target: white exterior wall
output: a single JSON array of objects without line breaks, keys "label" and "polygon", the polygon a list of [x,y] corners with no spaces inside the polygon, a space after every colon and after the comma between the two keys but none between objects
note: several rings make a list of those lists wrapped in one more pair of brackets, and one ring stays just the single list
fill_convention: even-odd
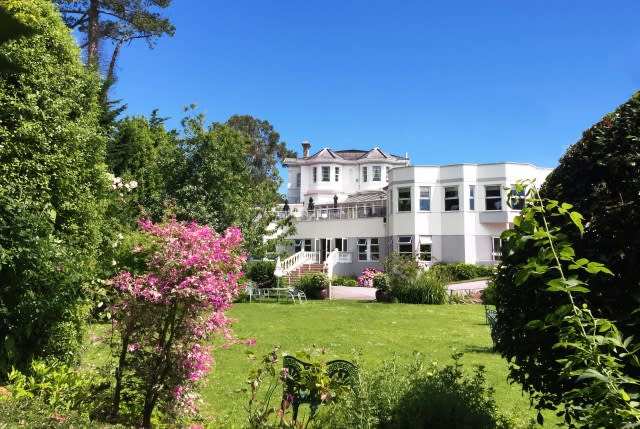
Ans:
[{"label": "white exterior wall", "polygon": [[[431,239],[432,262],[460,262],[488,264],[492,263],[493,237],[499,237],[502,232],[509,227],[518,211],[507,208],[506,201],[511,185],[522,179],[534,179],[539,186],[551,170],[527,164],[504,163],[486,164],[464,164],[444,166],[392,166],[387,178],[386,165],[383,160],[371,159],[359,161],[328,162],[324,159],[307,165],[289,167],[289,191],[300,191],[301,200],[305,209],[310,195],[314,197],[315,204],[333,204],[333,195],[338,195],[340,204],[349,194],[366,191],[380,190],[388,184],[388,193],[386,217],[351,219],[322,219],[299,221],[296,225],[297,232],[291,239],[333,239],[343,237],[348,239],[347,249],[352,255],[353,263],[348,266],[337,265],[335,273],[357,275],[367,266],[380,266],[376,261],[358,262],[357,238],[379,237],[381,258],[389,251],[397,251],[397,239],[401,236],[412,236],[413,249],[417,254],[421,235]],[[500,185],[502,206],[500,210],[486,210],[486,186]],[[445,211],[445,187],[457,187],[459,211]],[[398,212],[398,188],[409,188],[411,192],[411,212]],[[430,211],[420,211],[420,187],[430,187]],[[321,169],[322,165],[331,167],[329,182],[321,182]],[[372,182],[374,165],[381,165],[381,182]],[[470,206],[469,186],[475,186],[474,210]],[[368,182],[362,182],[362,168],[365,164],[368,169]],[[300,170],[302,179],[299,190],[295,186],[296,174]],[[335,182],[334,171],[335,166],[340,167],[340,180]],[[313,183],[313,166],[318,168],[317,182]]]}]

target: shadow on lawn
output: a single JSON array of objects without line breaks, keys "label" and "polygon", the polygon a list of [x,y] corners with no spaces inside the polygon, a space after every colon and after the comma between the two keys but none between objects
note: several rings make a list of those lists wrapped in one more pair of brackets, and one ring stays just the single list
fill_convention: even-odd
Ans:
[{"label": "shadow on lawn", "polygon": [[466,346],[464,352],[467,353],[472,353],[470,352],[477,353],[482,353],[495,354],[496,352],[492,346],[486,346],[482,347],[476,346]]}]

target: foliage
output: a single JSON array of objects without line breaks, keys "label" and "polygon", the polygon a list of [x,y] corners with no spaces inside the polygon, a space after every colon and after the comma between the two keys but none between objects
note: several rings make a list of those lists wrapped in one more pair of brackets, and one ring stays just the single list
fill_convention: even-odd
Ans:
[{"label": "foliage", "polygon": [[390,287],[390,281],[388,275],[384,273],[379,273],[373,277],[373,286],[374,288],[379,290],[388,291]]},{"label": "foliage", "polygon": [[482,300],[485,305],[495,305],[496,301],[496,286],[494,281],[489,281],[486,288],[482,291]]},{"label": "foliage", "polygon": [[309,297],[315,297],[318,292],[328,288],[330,283],[328,276],[324,273],[310,273],[306,274],[300,279],[297,287],[303,291]]},{"label": "foliage", "polygon": [[530,425],[514,422],[498,411],[493,396],[493,389],[487,385],[484,375],[484,370],[480,365],[471,376],[466,374],[460,361],[462,353],[453,353],[453,365],[440,366],[434,361],[425,366],[423,355],[415,352],[413,361],[405,365],[400,365],[396,357],[385,361],[374,371],[362,371],[357,390],[339,402],[327,408],[327,412],[321,415],[318,422],[318,427],[345,428],[408,428],[412,427],[427,428],[503,428],[526,427]]},{"label": "foliage", "polygon": [[202,343],[218,332],[231,341],[227,318],[224,314],[237,294],[237,281],[244,258],[239,252],[242,236],[237,228],[228,228],[221,237],[206,226],[200,226],[194,223],[186,224],[173,221],[155,226],[151,221],[141,221],[140,225],[156,242],[144,273],[139,274],[121,270],[110,282],[122,293],[122,301],[114,307],[114,326],[120,341],[114,344],[114,353],[118,361],[113,408],[113,414],[119,412],[122,389],[135,390],[143,402],[141,411],[143,427],[150,427],[152,414],[157,405],[161,404],[170,417],[196,411],[197,382],[206,376],[211,367],[210,347]]},{"label": "foliage", "polygon": [[[122,177],[124,181],[135,179],[137,183],[137,203],[144,207],[145,214],[155,221],[160,221],[170,207],[170,202],[177,183],[181,183],[185,170],[186,160],[183,152],[179,149],[174,132],[167,132],[163,125],[164,118],[158,118],[156,110],[149,119],[143,116],[127,117],[119,121],[107,148],[107,162],[110,169],[116,176]],[[131,217],[136,219],[140,215]]]},{"label": "foliage", "polygon": [[510,377],[532,395],[538,409],[556,409],[556,404],[564,406],[559,412],[572,427],[620,427],[640,424],[640,411],[637,400],[640,396],[640,383],[627,369],[640,366],[636,352],[640,346],[630,337],[625,337],[612,320],[597,316],[596,309],[592,310],[590,302],[591,284],[601,277],[614,275],[602,264],[577,255],[573,247],[570,230],[584,231],[581,215],[568,204],[540,198],[535,188],[530,185],[527,189],[528,201],[520,216],[514,218],[514,229],[503,232],[503,260],[495,278],[497,318],[496,332],[497,348],[509,362]]},{"label": "foliage", "polygon": [[357,278],[334,275],[332,282],[334,285],[345,286],[358,286]]},{"label": "foliage", "polygon": [[137,39],[144,39],[151,48],[157,39],[164,35],[173,36],[175,29],[168,19],[156,12],[151,8],[168,8],[171,0],[66,0],[54,0],[58,5],[65,22],[71,30],[76,30],[86,35],[86,40],[83,46],[87,51],[86,55],[88,63],[98,67],[101,57],[100,50],[106,40],[111,41],[114,45],[106,77],[108,81],[113,81],[115,66],[121,46]]},{"label": "foliage", "polygon": [[[638,292],[640,283],[640,230],[636,227],[640,221],[640,146],[638,138],[640,134],[640,92],[637,92],[626,102],[583,133],[582,138],[568,149],[553,172],[549,175],[540,192],[544,198],[567,202],[584,217],[584,232],[574,228],[562,229],[577,254],[592,261],[600,261],[615,274],[594,276],[589,279],[589,292],[582,295],[581,300],[587,303],[594,316],[615,321],[618,328],[627,335],[640,340],[640,296]],[[640,379],[640,368],[629,366],[624,371]],[[562,226],[563,218],[550,217],[547,221],[553,226]]]},{"label": "foliage", "polygon": [[64,413],[74,410],[83,415],[88,415],[96,407],[95,400],[95,394],[98,390],[103,389],[109,384],[106,380],[94,373],[78,371],[56,361],[38,361],[34,360],[26,374],[14,369],[8,373],[9,390],[11,399],[27,398],[32,399],[36,398],[49,406],[52,411]]},{"label": "foliage", "polygon": [[0,427],[7,428],[23,427],[33,429],[73,429],[87,427],[116,428],[116,426],[91,426],[88,416],[72,411],[62,413],[57,411],[54,411],[50,405],[38,398],[21,397],[17,399],[0,400],[0,413],[3,417]]},{"label": "foliage", "polygon": [[[250,397],[247,409],[248,415],[248,427],[257,429],[276,428],[289,428],[326,427],[319,426],[314,422],[318,415],[313,409],[307,414],[299,413],[297,421],[293,421],[292,408],[293,397],[287,396],[282,396],[281,392],[286,391],[287,383],[291,378],[286,368],[280,367],[279,351],[280,347],[276,346],[261,360],[261,366],[251,369],[247,382],[250,387]],[[310,366],[302,371],[298,382],[302,385],[301,390],[307,392],[308,399],[314,399],[318,403],[325,406],[337,403],[350,391],[350,386],[345,385],[338,378],[330,378],[326,371],[327,363],[323,357],[327,349],[314,349],[297,352],[295,356],[308,362]],[[248,355],[251,360],[256,358],[250,351]]]},{"label": "foliage", "polygon": [[482,265],[460,263],[444,264],[439,263],[433,265],[430,269],[434,275],[438,274],[444,277],[448,277],[451,281],[461,281],[487,277],[492,276],[494,269],[493,267]]},{"label": "foliage", "polygon": [[398,286],[391,289],[391,298],[403,303],[420,304],[445,304],[448,300],[448,296],[446,288],[446,283],[442,281],[429,270],[420,272],[413,283],[402,286]]},{"label": "foliage", "polygon": [[[184,181],[174,195],[176,202],[176,214],[179,219],[192,220],[209,224],[217,230],[223,229],[231,225],[237,225],[243,232],[246,247],[254,258],[261,258],[274,249],[277,243],[284,240],[293,227],[289,216],[279,220],[273,208],[281,200],[277,191],[280,184],[279,178],[254,181],[252,166],[247,161],[249,147],[246,135],[229,126],[215,123],[207,127],[203,115],[191,115],[183,119],[183,136],[180,140],[180,147],[185,151],[187,162]],[[264,241],[264,236],[277,235],[273,240]]]},{"label": "foliage", "polygon": [[247,263],[245,270],[246,277],[256,283],[257,287],[263,288],[267,287],[268,288],[277,286],[277,278],[274,273],[275,271],[275,262],[268,260],[262,260]]},{"label": "foliage", "polygon": [[384,271],[389,277],[390,284],[391,288],[412,284],[415,280],[420,269],[420,266],[414,258],[408,255],[403,255],[392,253],[383,260],[383,265]]},{"label": "foliage", "polygon": [[359,287],[373,287],[374,285],[375,278],[384,273],[377,269],[370,267],[366,267],[357,279]]},{"label": "foliage", "polygon": [[16,0],[6,3],[7,11],[32,29],[31,35],[6,42],[2,47],[3,54],[17,69],[5,73],[0,81],[0,220],[0,272],[3,288],[0,298],[0,374],[4,374],[12,365],[25,369],[33,358],[61,351],[48,339],[63,333],[68,342],[60,359],[71,362],[76,360],[85,317],[85,287],[96,271],[103,206],[102,201],[107,189],[104,171],[104,139],[99,130],[98,121],[100,110],[98,103],[99,81],[97,75],[86,70],[79,59],[79,52],[71,36],[50,3],[43,0],[29,1]]}]

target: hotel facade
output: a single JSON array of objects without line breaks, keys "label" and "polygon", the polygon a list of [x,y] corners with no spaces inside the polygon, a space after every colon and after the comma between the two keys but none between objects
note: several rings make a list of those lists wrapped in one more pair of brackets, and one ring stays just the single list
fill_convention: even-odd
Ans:
[{"label": "hotel facade", "polygon": [[[282,206],[283,214],[292,214],[297,232],[290,237],[293,244],[285,249],[292,257],[284,266],[286,271],[305,263],[330,263],[329,273],[343,275],[359,275],[365,267],[381,267],[382,260],[392,252],[412,256],[426,266],[438,262],[459,262],[494,265],[500,258],[500,234],[511,227],[515,216],[519,213],[514,184],[520,179],[533,179],[540,185],[552,169],[520,163],[458,164],[442,166],[412,166],[407,156],[392,155],[378,148],[367,150],[332,150],[326,147],[311,155],[309,142],[303,142],[303,157],[287,158],[284,163],[288,173],[287,204]],[[510,198],[515,207],[508,207]]]}]

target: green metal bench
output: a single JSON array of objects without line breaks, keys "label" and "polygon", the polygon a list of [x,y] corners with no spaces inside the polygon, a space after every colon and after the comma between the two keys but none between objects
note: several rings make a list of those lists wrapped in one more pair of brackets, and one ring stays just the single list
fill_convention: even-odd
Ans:
[{"label": "green metal bench", "polygon": [[493,344],[495,349],[496,345],[496,341],[497,335],[496,331],[497,317],[497,311],[494,309],[485,308],[485,313],[488,326],[489,324]]},{"label": "green metal bench", "polygon": [[[283,359],[283,367],[287,370],[288,374],[285,385],[285,389],[283,397],[283,403],[290,400],[293,412],[293,422],[297,421],[298,409],[301,404],[310,404],[311,416],[316,413],[319,406],[322,402],[316,389],[308,390],[302,379],[302,373],[314,365],[302,361],[292,356],[285,356]],[[352,363],[345,360],[334,360],[326,363],[326,373],[331,380],[348,387],[353,391],[357,390],[358,372],[357,367]]]}]

